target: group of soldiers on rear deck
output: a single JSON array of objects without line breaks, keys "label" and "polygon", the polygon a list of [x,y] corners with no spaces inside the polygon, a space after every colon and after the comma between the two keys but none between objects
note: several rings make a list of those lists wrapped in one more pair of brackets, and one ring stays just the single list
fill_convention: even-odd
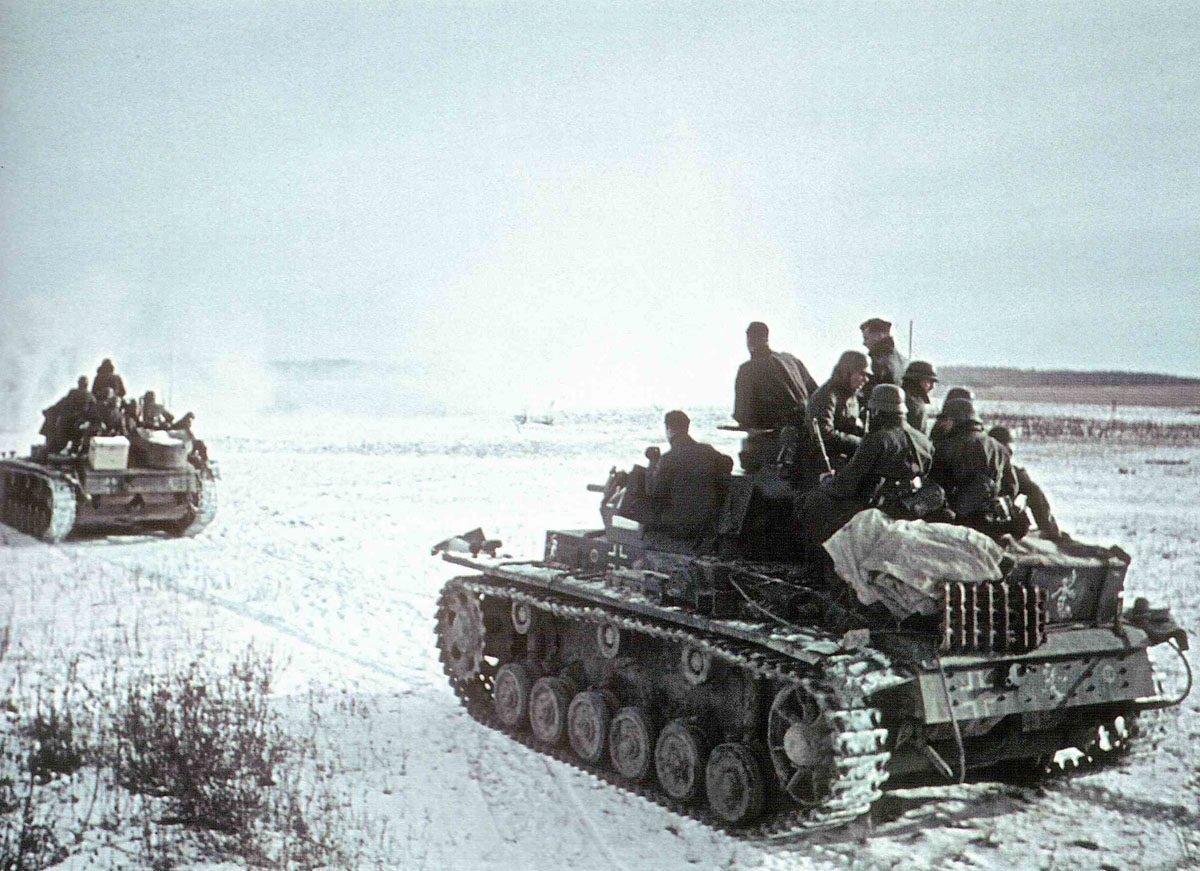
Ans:
[{"label": "group of soldiers on rear deck", "polygon": [[[968,388],[951,388],[938,415],[930,421],[929,406],[939,376],[928,361],[908,361],[896,348],[889,321],[874,317],[860,325],[866,352],[844,351],[825,384],[818,385],[799,358],[770,348],[768,325],[753,321],[745,332],[750,359],[737,370],[733,418],[746,434],[739,460],[747,475],[780,476],[792,485],[796,518],[808,546],[818,547],[860,510],[874,506],[897,518],[960,523],[996,536],[1021,537],[1031,528],[1022,504],[1026,499],[1042,535],[1056,540],[1062,536],[1045,496],[1026,471],[1012,463],[1012,433],[1000,426],[986,433]],[[695,442],[688,433],[688,418],[682,411],[672,411],[665,421],[670,450],[660,458],[655,448],[648,451],[647,492],[655,511],[647,530],[651,536],[666,535],[675,541],[700,541],[702,529],[711,532],[720,506],[713,494],[723,491],[732,469],[732,461],[708,445]]]},{"label": "group of soldiers on rear deck", "polygon": [[157,399],[154,391],[146,391],[141,398],[126,398],[126,388],[111,359],[106,358],[100,364],[90,387],[87,376],[80,375],[76,384],[65,396],[43,411],[44,421],[39,434],[45,436],[48,453],[85,453],[92,436],[130,436],[137,427],[148,429],[190,429],[194,416],[190,412],[178,421]]}]

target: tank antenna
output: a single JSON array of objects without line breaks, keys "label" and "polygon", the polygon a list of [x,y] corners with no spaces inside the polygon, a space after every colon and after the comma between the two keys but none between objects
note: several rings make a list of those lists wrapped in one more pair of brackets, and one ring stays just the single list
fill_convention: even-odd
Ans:
[{"label": "tank antenna", "polygon": [[909,322],[908,339],[908,355],[911,360],[913,352],[913,321],[911,318]]}]

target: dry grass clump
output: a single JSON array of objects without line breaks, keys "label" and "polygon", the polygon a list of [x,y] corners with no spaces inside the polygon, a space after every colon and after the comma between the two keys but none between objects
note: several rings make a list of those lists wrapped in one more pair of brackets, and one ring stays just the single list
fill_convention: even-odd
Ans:
[{"label": "dry grass clump", "polygon": [[64,682],[54,691],[37,690],[31,703],[20,700],[21,677],[13,678],[0,718],[0,871],[29,871],[49,867],[100,842],[128,857],[131,852],[147,867],[166,868],[197,861],[225,861],[269,867],[351,867],[340,837],[343,827],[325,768],[318,763],[311,738],[297,739],[285,733],[269,702],[274,662],[250,648],[222,671],[194,662],[153,672],[105,674],[103,694],[92,693],[71,667]]}]

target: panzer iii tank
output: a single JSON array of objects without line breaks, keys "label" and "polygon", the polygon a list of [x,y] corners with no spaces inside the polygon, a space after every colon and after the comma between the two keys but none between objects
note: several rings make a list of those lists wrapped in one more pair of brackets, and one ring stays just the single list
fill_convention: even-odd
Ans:
[{"label": "panzer iii tank", "polygon": [[44,446],[35,446],[27,457],[0,457],[0,521],[24,533],[51,543],[59,542],[74,530],[115,530],[123,532],[164,531],[173,536],[195,536],[211,522],[217,509],[214,468],[186,430],[152,430],[139,428],[126,437],[93,437],[87,454],[49,453]]},{"label": "panzer iii tank", "polygon": [[691,817],[744,836],[774,838],[840,825],[868,812],[888,783],[958,782],[987,768],[1025,776],[1049,774],[1054,759],[1102,763],[1124,754],[1137,733],[1138,714],[1182,703],[1192,684],[1160,691],[1148,651],[1166,644],[1182,658],[1188,638],[1167,613],[1142,601],[1125,610],[1120,597],[1130,558],[1119,549],[1031,540],[1006,554],[1000,579],[939,581],[935,611],[900,620],[876,605],[867,608],[827,562],[806,560],[788,545],[788,488],[768,469],[753,477],[733,476],[719,522],[719,547],[702,554],[648,548],[635,475],[613,470],[602,492],[603,529],[548,531],[540,559],[499,559],[479,530],[439,545],[445,559],[472,571],[445,584],[438,601],[435,630],[441,661],[452,688],[473,718],[529,746]]}]

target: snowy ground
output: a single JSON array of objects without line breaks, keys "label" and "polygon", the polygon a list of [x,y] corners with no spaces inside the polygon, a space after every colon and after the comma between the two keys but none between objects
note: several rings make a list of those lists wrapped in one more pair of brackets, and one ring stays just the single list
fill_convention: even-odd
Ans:
[{"label": "snowy ground", "polygon": [[[205,426],[211,454],[221,462],[220,505],[215,523],[198,539],[178,541],[149,536],[77,538],[52,548],[0,526],[0,608],[14,629],[9,662],[24,662],[28,674],[73,653],[88,658],[113,645],[148,661],[234,655],[251,641],[285,663],[276,685],[284,711],[322,711],[322,741],[335,752],[350,824],[363,831],[363,861],[396,868],[1088,868],[1200,867],[1200,690],[1170,722],[1158,754],[1139,753],[1130,766],[1027,790],[986,783],[892,792],[869,821],[796,843],[765,845],[731,839],[543,758],[474,723],[457,704],[440,671],[431,633],[435,596],[454,568],[428,555],[431,543],[480,524],[512,554],[539,555],[545,528],[592,526],[598,521],[596,498],[584,485],[603,481],[610,466],[635,463],[645,445],[661,441],[658,412],[569,415],[552,427],[517,427],[503,417],[394,419],[266,415]],[[1019,458],[1050,493],[1063,527],[1082,539],[1119,544],[1134,556],[1126,592],[1171,607],[1179,623],[1200,634],[1200,446],[1020,444]],[[713,429],[721,414],[714,412],[693,424],[698,435],[736,453],[736,438]],[[27,449],[32,433],[0,433],[0,450]],[[95,853],[100,867],[117,863],[112,854]]]}]

